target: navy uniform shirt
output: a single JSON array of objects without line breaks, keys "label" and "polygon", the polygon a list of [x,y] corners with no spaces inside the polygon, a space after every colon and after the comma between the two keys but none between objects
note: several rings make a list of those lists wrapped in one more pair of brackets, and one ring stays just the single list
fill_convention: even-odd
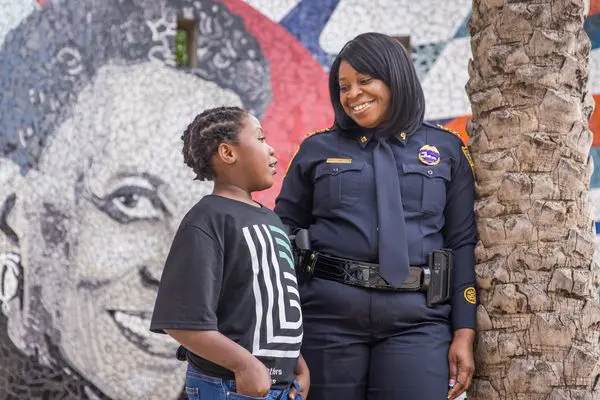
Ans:
[{"label": "navy uniform shirt", "polygon": [[[454,265],[452,305],[452,326],[454,330],[462,328],[475,328],[476,302],[474,263],[474,248],[476,241],[476,230],[474,216],[474,182],[470,157],[460,138],[445,130],[425,123],[412,135],[401,134],[389,140],[396,160],[400,184],[406,222],[407,250],[411,266],[426,265],[430,251],[448,247],[454,251]],[[373,151],[377,144],[372,130],[359,129],[349,133],[332,129],[314,134],[305,139],[290,164],[275,206],[275,211],[290,229],[309,228],[312,250],[342,257],[376,263],[378,256],[377,208],[373,159]],[[425,146],[434,146],[440,156],[437,165],[428,165],[419,159],[419,152]]]}]

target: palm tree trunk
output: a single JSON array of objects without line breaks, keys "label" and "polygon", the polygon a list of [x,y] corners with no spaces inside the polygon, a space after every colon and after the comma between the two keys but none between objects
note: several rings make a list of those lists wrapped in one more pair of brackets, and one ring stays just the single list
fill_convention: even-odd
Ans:
[{"label": "palm tree trunk", "polygon": [[506,399],[532,400],[585,399],[600,398],[600,394],[593,392],[600,370],[600,307],[597,294],[598,266],[592,262],[595,246],[588,186],[594,164],[589,154],[592,138],[587,122],[593,110],[593,101],[588,91],[588,57],[591,45],[582,25],[588,6],[586,0],[474,0],[470,27],[473,58],[470,63],[467,90],[472,105],[473,119],[469,124],[470,146],[475,164],[477,197],[476,212],[480,239],[476,250],[478,282],[480,286],[482,305],[478,309],[477,373],[470,397],[483,400]]}]

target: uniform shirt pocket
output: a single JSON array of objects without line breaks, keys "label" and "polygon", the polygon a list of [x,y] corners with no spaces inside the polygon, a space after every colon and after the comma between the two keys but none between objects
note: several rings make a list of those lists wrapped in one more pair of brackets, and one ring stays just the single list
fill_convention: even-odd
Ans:
[{"label": "uniform shirt pocket", "polygon": [[314,189],[314,204],[322,207],[335,208],[339,208],[351,206],[357,203],[360,198],[364,163],[363,161],[353,161],[350,163],[329,163],[323,162],[316,167]]},{"label": "uniform shirt pocket", "polygon": [[444,210],[446,202],[446,187],[451,175],[450,166],[446,164],[439,164],[435,166],[431,166],[418,164],[402,164],[401,188],[402,192],[402,198],[405,209],[413,211],[417,211],[429,214],[442,214]]}]

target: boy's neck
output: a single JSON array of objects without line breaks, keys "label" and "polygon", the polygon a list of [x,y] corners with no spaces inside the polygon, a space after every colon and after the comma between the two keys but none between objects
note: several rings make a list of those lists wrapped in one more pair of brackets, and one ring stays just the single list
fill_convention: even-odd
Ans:
[{"label": "boy's neck", "polygon": [[256,207],[260,207],[260,205],[252,199],[251,193],[245,189],[235,185],[227,183],[221,183],[215,182],[212,194],[238,201],[246,203]]}]

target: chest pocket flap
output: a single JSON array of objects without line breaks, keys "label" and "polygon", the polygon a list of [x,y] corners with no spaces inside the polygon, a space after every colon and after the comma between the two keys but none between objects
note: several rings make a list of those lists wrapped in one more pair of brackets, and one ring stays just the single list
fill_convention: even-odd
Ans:
[{"label": "chest pocket flap", "polygon": [[417,164],[403,164],[402,167],[404,174],[419,174],[424,176],[428,178],[440,178],[446,181],[450,181],[451,177],[451,172],[449,166],[445,164],[441,164],[434,166],[423,165]]},{"label": "chest pocket flap", "polygon": [[314,196],[314,201],[322,206],[337,208],[352,206],[360,199],[363,174],[364,161],[353,161],[349,163],[331,163],[323,162],[316,167],[314,182],[315,187]]},{"label": "chest pocket flap", "polygon": [[450,166],[446,164],[442,164],[431,166],[420,164],[403,164],[402,169],[403,175],[400,179],[401,183],[403,203],[406,209],[420,212],[428,214],[442,214],[445,207],[446,197],[446,185],[451,179],[451,171]]},{"label": "chest pocket flap", "polygon": [[360,171],[363,169],[364,163],[363,161],[353,161],[349,163],[328,163],[324,162],[318,165],[316,169],[315,176],[315,180],[317,180],[325,175],[337,175],[349,171]]}]

